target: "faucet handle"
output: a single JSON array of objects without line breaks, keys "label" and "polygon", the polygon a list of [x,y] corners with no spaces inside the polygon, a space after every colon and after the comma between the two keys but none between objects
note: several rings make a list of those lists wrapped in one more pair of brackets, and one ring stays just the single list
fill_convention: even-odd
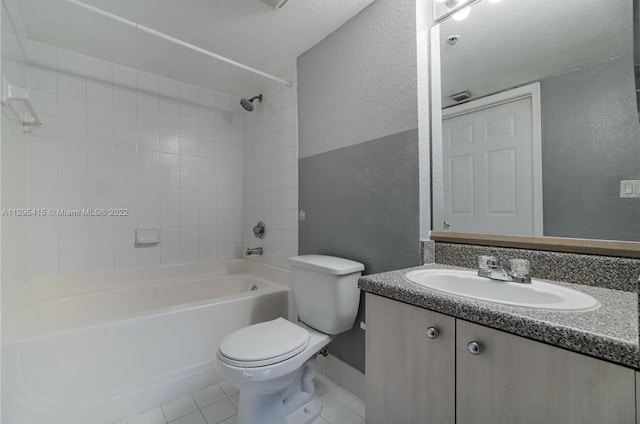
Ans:
[{"label": "faucet handle", "polygon": [[496,262],[496,258],[493,256],[489,256],[483,255],[478,257],[478,260],[479,268],[484,270],[489,269],[491,264]]},{"label": "faucet handle", "polygon": [[530,262],[525,259],[510,259],[509,264],[511,270],[509,274],[514,282],[529,284],[531,283],[531,279],[529,275],[530,269]]},{"label": "faucet handle", "polygon": [[529,260],[516,258],[509,260],[509,267],[511,271],[514,275],[521,276],[527,276],[530,271],[530,264]]}]

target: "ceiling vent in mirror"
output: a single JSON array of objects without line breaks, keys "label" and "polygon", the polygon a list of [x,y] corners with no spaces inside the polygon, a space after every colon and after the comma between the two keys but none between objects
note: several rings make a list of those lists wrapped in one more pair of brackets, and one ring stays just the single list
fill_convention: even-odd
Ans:
[{"label": "ceiling vent in mirror", "polygon": [[288,1],[289,0],[259,0],[262,2],[272,7],[277,10],[281,9],[285,6]]},{"label": "ceiling vent in mirror", "polygon": [[454,94],[450,96],[451,99],[457,102],[461,102],[469,99],[472,97],[472,93],[468,90],[467,90]]}]

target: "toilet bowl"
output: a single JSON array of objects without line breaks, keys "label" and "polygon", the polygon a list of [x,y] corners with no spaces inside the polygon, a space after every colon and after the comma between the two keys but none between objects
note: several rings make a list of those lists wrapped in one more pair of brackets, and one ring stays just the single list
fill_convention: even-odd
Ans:
[{"label": "toilet bowl", "polygon": [[316,374],[316,354],[337,335],[352,328],[357,314],[359,303],[359,291],[357,281],[365,267],[360,263],[336,257],[320,255],[305,255],[288,259],[292,268],[292,291],[301,322],[293,323],[282,318],[249,326],[227,335],[221,342],[217,355],[218,372],[239,390],[238,424],[310,424],[320,415],[322,406],[316,395],[313,380]]},{"label": "toilet bowl", "polygon": [[321,405],[315,394],[313,380],[316,374],[316,354],[334,338],[300,323],[295,324],[281,318],[275,320],[246,327],[226,337],[221,343],[218,353],[218,372],[240,391],[238,422],[244,424],[254,423],[267,424],[304,424],[311,423],[320,415]]}]

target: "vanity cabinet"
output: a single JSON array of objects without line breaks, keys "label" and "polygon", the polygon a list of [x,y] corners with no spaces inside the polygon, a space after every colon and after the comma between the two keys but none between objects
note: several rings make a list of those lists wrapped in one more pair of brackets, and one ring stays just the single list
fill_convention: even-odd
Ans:
[{"label": "vanity cabinet", "polygon": [[[366,300],[366,407],[368,424],[388,423],[403,424],[556,424],[629,424],[636,421],[636,373],[631,369],[434,312],[368,293]],[[425,332],[433,326],[440,331],[436,338],[429,338]]]},{"label": "vanity cabinet", "polygon": [[636,372],[636,412],[637,416],[636,421],[637,424],[640,424],[640,372]]},{"label": "vanity cabinet", "polygon": [[461,320],[456,320],[456,415],[458,424],[508,423],[531,424],[555,423],[572,424],[616,424],[633,423],[635,419],[635,393],[634,370],[604,361]]},{"label": "vanity cabinet", "polygon": [[[453,354],[455,346],[455,318],[375,295],[367,294],[366,301],[366,423],[371,424],[419,424],[426,423],[453,424],[455,420],[455,359]],[[429,328],[437,329],[438,333],[430,333],[430,338],[426,333]]]}]

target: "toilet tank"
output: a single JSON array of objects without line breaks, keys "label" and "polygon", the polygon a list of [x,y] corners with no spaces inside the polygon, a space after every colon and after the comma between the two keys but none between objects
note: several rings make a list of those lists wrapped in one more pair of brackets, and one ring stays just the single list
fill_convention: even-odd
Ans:
[{"label": "toilet tank", "polygon": [[334,335],[347,331],[353,327],[359,307],[360,291],[356,284],[364,269],[364,265],[360,263],[346,259],[331,256],[319,255],[302,255],[289,258],[292,272],[291,285],[295,304],[301,321],[307,325],[326,334]]}]

